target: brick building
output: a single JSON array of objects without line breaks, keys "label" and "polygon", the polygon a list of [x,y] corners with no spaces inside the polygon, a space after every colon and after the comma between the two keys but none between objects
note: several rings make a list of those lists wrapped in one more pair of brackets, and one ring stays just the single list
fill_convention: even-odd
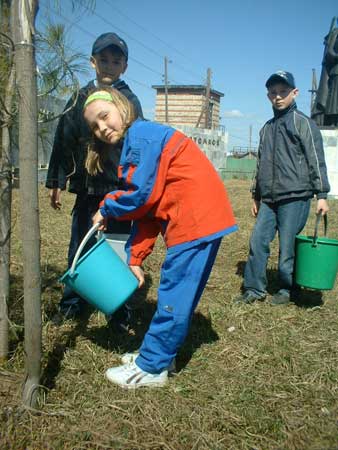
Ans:
[{"label": "brick building", "polygon": [[[156,96],[155,115],[154,121],[165,123],[175,126],[188,126],[211,129],[218,129],[220,124],[220,99],[225,95],[211,88],[207,108],[206,107],[206,97],[207,91],[205,85],[167,85],[167,93],[164,85],[154,85],[152,86],[157,92]],[[168,116],[166,121],[166,97],[167,99],[167,114]]]}]

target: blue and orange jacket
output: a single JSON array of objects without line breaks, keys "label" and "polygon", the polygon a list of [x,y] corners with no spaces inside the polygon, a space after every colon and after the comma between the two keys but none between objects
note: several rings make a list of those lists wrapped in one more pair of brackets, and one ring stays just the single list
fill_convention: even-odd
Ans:
[{"label": "blue and orange jacket", "polygon": [[168,126],[148,121],[136,120],[125,135],[119,168],[119,176],[122,182],[123,190],[117,190],[107,194],[100,205],[100,212],[104,217],[112,216],[118,220],[134,220],[133,227],[127,247],[128,261],[129,265],[139,265],[150,254],[159,233],[163,235],[167,249],[181,244],[212,240],[236,230],[237,228],[231,205],[222,181],[210,161],[193,141],[180,132]]}]

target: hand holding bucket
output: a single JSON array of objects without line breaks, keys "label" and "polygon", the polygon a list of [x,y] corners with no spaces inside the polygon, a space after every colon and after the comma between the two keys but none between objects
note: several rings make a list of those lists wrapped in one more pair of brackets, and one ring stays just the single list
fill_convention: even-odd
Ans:
[{"label": "hand holding bucket", "polygon": [[80,257],[82,251],[88,241],[102,224],[96,222],[88,232],[81,243],[77,251],[70,269],[61,277],[61,282],[65,284],[80,295],[80,296],[105,314],[111,314],[119,308],[132,294],[136,289],[138,285],[138,281],[129,268],[109,245],[103,237],[86,253]]}]

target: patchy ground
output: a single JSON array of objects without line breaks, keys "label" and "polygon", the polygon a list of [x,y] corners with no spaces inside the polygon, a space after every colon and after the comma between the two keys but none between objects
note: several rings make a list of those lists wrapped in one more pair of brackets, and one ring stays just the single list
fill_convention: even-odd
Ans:
[{"label": "patchy ground", "polygon": [[[129,336],[120,334],[107,326],[104,316],[89,309],[80,321],[69,321],[56,327],[52,321],[60,295],[59,277],[64,272],[69,234],[71,208],[74,196],[63,194],[63,211],[55,212],[48,206],[47,190],[41,189],[41,217],[43,296],[43,366],[42,381],[44,394],[39,412],[24,411],[21,406],[21,386],[24,376],[22,275],[19,221],[16,190],[14,196],[12,255],[12,286],[10,307],[11,337],[9,362],[0,367],[0,448],[4,450],[62,450],[67,449],[180,450],[279,449],[298,450],[338,448],[338,307],[337,288],[321,293],[304,289],[296,306],[272,307],[265,302],[249,306],[236,306],[231,302],[240,291],[243,269],[247,254],[249,237],[254,221],[250,215],[249,182],[233,180],[226,183],[241,230],[224,239],[208,285],[194,318],[190,334],[177,359],[178,373],[165,388],[156,390],[124,391],[107,382],[103,375],[107,367],[119,364],[119,354],[138,348],[155,308],[159,269],[163,256],[163,246],[160,241],[144,266],[148,274],[146,287],[134,299],[133,329]],[[277,246],[274,242],[268,271],[272,294],[276,289]],[[337,201],[330,201],[329,236],[338,238]],[[314,219],[313,213],[305,230],[309,235],[313,233]]]}]

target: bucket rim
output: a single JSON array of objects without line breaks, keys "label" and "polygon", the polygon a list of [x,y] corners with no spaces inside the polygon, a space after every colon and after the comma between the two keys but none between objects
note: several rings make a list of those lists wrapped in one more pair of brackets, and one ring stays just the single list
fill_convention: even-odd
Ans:
[{"label": "bucket rim", "polygon": [[[318,237],[316,241],[317,244],[326,244],[331,245],[338,246],[338,240],[336,239],[329,238],[323,237]],[[314,239],[314,236],[301,235],[297,235],[296,238],[296,240],[312,243],[313,243]]]}]

